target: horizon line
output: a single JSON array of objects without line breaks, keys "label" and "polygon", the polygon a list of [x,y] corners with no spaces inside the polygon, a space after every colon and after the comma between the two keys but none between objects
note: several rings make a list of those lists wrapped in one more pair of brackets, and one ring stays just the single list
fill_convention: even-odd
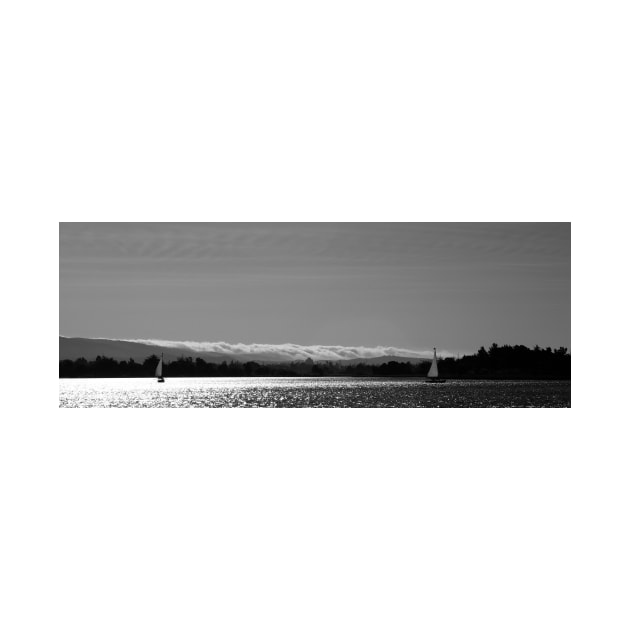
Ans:
[{"label": "horizon line", "polygon": [[[421,348],[404,348],[380,345],[370,346],[360,345],[350,346],[338,344],[333,345],[319,344],[299,344],[290,342],[276,343],[210,341],[176,340],[145,338],[81,337],[58,334],[61,339],[80,339],[135,343],[177,350],[187,350],[194,353],[213,353],[223,355],[249,355],[272,354],[281,356],[283,360],[304,360],[308,359],[328,361],[355,359],[370,359],[389,356],[402,358],[429,359],[433,357],[433,347]],[[488,349],[492,344],[481,344],[477,350],[452,350],[448,349],[438,350],[438,356],[442,358],[475,355],[481,347]],[[512,344],[515,346],[522,345],[529,348],[526,344]]]},{"label": "horizon line", "polygon": [[[148,338],[79,337],[78,337],[59,334],[59,338],[72,339],[82,339],[126,342],[143,344],[179,350],[188,350],[195,353],[211,352],[221,354],[252,355],[270,353],[282,355],[286,360],[304,360],[310,358],[314,360],[328,360],[365,359],[378,358],[384,356],[392,356],[404,358],[430,359],[433,355],[433,347],[419,348],[402,348],[394,346],[374,345],[375,346],[357,345],[352,346],[337,344],[333,345],[321,344],[299,344],[290,342],[278,343],[254,343],[215,341],[175,340]],[[446,349],[437,352],[442,357],[454,357],[471,353],[467,351],[454,351]]]}]

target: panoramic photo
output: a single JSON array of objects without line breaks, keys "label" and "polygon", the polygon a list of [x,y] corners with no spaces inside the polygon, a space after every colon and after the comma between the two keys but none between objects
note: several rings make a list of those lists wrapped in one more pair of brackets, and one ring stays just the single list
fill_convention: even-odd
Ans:
[{"label": "panoramic photo", "polygon": [[59,347],[60,407],[304,407],[308,408],[535,407],[570,407],[571,345],[571,223],[155,223],[59,223]]}]

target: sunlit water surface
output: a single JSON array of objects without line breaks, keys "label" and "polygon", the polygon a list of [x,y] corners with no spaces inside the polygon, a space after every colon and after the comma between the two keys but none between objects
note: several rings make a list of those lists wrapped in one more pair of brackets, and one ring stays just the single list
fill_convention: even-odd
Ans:
[{"label": "sunlit water surface", "polygon": [[322,408],[343,407],[395,408],[410,407],[570,407],[570,381],[488,381],[454,380],[441,384],[429,384],[423,380],[407,378],[391,379],[335,377],[329,378],[243,378],[172,378],[159,385],[155,379],[60,379],[60,407],[147,407],[151,408],[224,407],[318,407]]}]

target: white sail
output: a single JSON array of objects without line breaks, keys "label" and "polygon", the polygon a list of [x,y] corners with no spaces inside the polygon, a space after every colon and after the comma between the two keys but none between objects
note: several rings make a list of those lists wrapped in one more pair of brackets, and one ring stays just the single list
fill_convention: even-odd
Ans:
[{"label": "white sail", "polygon": [[438,376],[437,357],[436,353],[436,349],[434,347],[434,355],[430,370],[429,371],[427,376],[430,378],[437,378]]},{"label": "white sail", "polygon": [[156,377],[161,378],[162,376],[162,371],[163,361],[161,358],[157,366],[155,374]]}]

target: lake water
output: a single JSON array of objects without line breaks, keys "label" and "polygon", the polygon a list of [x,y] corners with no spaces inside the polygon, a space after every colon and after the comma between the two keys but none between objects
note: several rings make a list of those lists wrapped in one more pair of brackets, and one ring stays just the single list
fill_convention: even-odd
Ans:
[{"label": "lake water", "polygon": [[395,379],[334,377],[328,378],[243,378],[172,378],[160,385],[153,379],[60,379],[60,407],[184,407],[317,407],[322,408],[345,407],[393,408],[412,407],[570,407],[570,381],[490,381],[454,380],[441,384],[429,384],[422,380],[407,378]]}]

